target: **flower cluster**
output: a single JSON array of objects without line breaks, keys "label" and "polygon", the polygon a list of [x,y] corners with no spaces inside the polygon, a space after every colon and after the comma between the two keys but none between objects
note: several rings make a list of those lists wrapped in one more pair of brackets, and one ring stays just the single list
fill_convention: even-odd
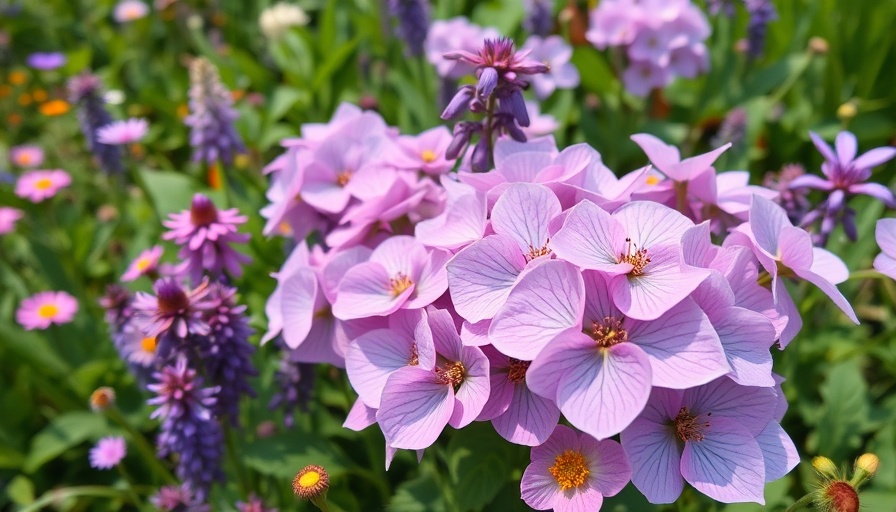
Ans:
[{"label": "flower cluster", "polygon": [[236,153],[245,151],[242,141],[233,124],[239,115],[232,107],[232,97],[222,83],[216,67],[206,59],[201,57],[193,60],[190,66],[190,113],[185,120],[185,124],[191,128],[190,143],[194,148],[193,159],[198,162],[203,161],[210,165],[214,164],[219,160],[226,164],[231,164]]},{"label": "flower cluster", "polygon": [[[653,135],[633,135],[653,165],[616,177],[594,149],[583,143],[560,150],[550,137],[520,143],[504,136],[496,139],[493,169],[486,173],[461,172],[441,176],[440,185],[402,194],[369,194],[375,186],[392,193],[384,176],[403,186],[428,179],[427,157],[406,168],[409,153],[394,149],[398,136],[377,115],[342,106],[329,124],[303,126],[303,139],[284,141],[287,151],[272,163],[268,233],[290,233],[298,243],[275,276],[278,285],[265,306],[270,326],[262,341],[281,336],[294,362],[327,363],[345,368],[358,398],[344,425],[357,431],[376,423],[385,435],[388,462],[398,448],[421,451],[433,444],[447,425],[460,429],[474,421],[489,421],[507,441],[535,447],[523,483],[523,497],[533,508],[562,510],[617,493],[629,479],[653,503],[675,501],[686,482],[718,501],[763,501],[763,485],[786,474],[798,462],[796,448],[779,423],[786,407],[778,376],[772,373],[771,347],[785,348],[801,328],[801,318],[784,280],[804,281],[821,289],[855,323],[856,314],[835,285],[847,279],[846,265],[830,252],[813,246],[809,232],[793,225],[771,189],[748,185],[746,172],[717,172],[712,164],[730,145],[688,159]],[[325,149],[337,135],[343,150],[337,154]],[[578,432],[557,426],[562,415]],[[420,207],[424,195],[431,198],[424,214]]]},{"label": "flower cluster", "polygon": [[102,95],[102,85],[100,79],[95,75],[87,73],[71,78],[68,83],[69,92],[71,101],[79,107],[78,117],[80,122],[82,131],[87,142],[87,147],[93,154],[103,170],[108,173],[119,173],[123,171],[121,149],[114,145],[107,144],[100,140],[99,135],[100,128],[110,125],[113,121],[111,114],[104,108],[105,101]]},{"label": "flower cluster", "polygon": [[591,21],[586,38],[599,49],[618,47],[624,50],[628,65],[622,73],[622,79],[628,92],[640,96],[646,96],[652,89],[665,87],[677,76],[692,78],[707,70],[709,63],[708,52],[704,42],[710,34],[710,26],[700,9],[688,0],[678,0],[667,2],[644,2],[637,0],[604,0],[590,13]]}]

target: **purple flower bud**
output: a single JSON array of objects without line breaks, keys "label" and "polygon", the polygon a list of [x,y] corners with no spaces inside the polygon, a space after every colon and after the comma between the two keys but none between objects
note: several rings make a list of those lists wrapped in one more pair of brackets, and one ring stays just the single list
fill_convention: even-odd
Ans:
[{"label": "purple flower bud", "polygon": [[474,90],[472,86],[466,85],[459,89],[443,112],[440,117],[445,120],[451,119],[460,115],[470,100],[473,96]]},{"label": "purple flower bud", "polygon": [[481,98],[490,96],[497,85],[499,76],[497,70],[492,67],[486,67],[481,71],[476,89],[477,96]]},{"label": "purple flower bud", "polygon": [[193,159],[198,162],[203,160],[209,164],[213,164],[219,159],[228,165],[232,162],[234,154],[245,150],[240,137],[232,124],[239,114],[232,108],[232,99],[230,93],[222,84],[217,70],[211,62],[204,58],[196,58],[190,66],[190,115],[184,120],[185,124],[191,127],[190,142],[194,149]]},{"label": "purple flower bud", "polygon": [[398,21],[397,34],[406,42],[406,54],[410,56],[421,56],[424,52],[424,43],[429,29],[430,7],[428,2],[424,0],[389,0],[390,12]]},{"label": "purple flower bud", "polygon": [[527,127],[530,125],[530,121],[523,96],[521,90],[517,89],[514,89],[508,98],[510,110],[516,120],[521,127]]},{"label": "purple flower bud", "polygon": [[457,158],[469,142],[474,132],[474,126],[481,126],[477,123],[466,122],[462,122],[455,125],[453,132],[454,137],[446,150],[446,158],[452,160]]},{"label": "purple flower bud", "polygon": [[471,164],[473,172],[487,172],[491,166],[490,163],[491,156],[489,152],[487,137],[481,137],[474,148],[471,160]]}]

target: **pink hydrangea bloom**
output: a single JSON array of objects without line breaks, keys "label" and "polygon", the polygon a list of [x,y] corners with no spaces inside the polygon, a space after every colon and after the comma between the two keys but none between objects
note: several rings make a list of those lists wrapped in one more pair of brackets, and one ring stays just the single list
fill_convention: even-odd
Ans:
[{"label": "pink hydrangea bloom", "polygon": [[124,438],[120,437],[104,437],[98,441],[96,445],[91,449],[89,455],[91,467],[99,469],[110,469],[119,464],[126,454],[126,444]]},{"label": "pink hydrangea bloom", "polygon": [[46,329],[52,324],[60,325],[71,322],[78,310],[78,302],[74,297],[63,291],[41,292],[23,300],[16,312],[16,320],[25,330]]},{"label": "pink hydrangea bloom", "polygon": [[135,280],[141,276],[146,275],[151,275],[157,272],[159,265],[159,261],[163,253],[163,248],[160,246],[156,246],[143,251],[131,262],[126,272],[122,275],[121,280],[126,282]]},{"label": "pink hydrangea bloom", "polygon": [[44,152],[40,147],[32,145],[22,145],[12,147],[10,151],[10,158],[13,164],[23,168],[31,168],[38,167],[43,163],[44,157]]},{"label": "pink hydrangea bloom", "polygon": [[97,131],[97,137],[100,143],[111,145],[118,145],[129,144],[141,140],[147,133],[149,126],[147,119],[137,118],[132,118],[122,121],[117,121],[101,127]]},{"label": "pink hydrangea bloom", "polygon": [[133,21],[145,17],[149,12],[149,7],[143,2],[139,0],[121,0],[115,7],[113,14],[113,18],[118,22],[121,23]]},{"label": "pink hydrangea bloom", "polygon": [[553,510],[560,512],[596,511],[600,509],[605,496],[614,496],[624,488],[631,476],[631,468],[622,447],[616,441],[608,440],[598,441],[586,434],[579,433],[566,426],[558,425],[546,443],[531,449],[531,461],[524,472],[521,482],[522,499],[531,507],[537,510]]},{"label": "pink hydrangea bloom", "polygon": [[14,231],[16,222],[24,216],[24,213],[18,209],[10,207],[0,207],[0,234],[4,234]]},{"label": "pink hydrangea bloom", "polygon": [[17,196],[24,198],[36,203],[52,197],[62,188],[66,187],[71,184],[71,178],[69,174],[62,170],[38,170],[27,172],[20,176],[16,184],[15,192]]}]

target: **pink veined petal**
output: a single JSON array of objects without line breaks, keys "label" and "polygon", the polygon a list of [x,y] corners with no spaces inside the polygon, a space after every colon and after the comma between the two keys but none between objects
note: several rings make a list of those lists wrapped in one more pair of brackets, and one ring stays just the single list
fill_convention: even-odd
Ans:
[{"label": "pink veined petal", "polygon": [[556,493],[554,496],[552,506],[555,512],[592,512],[601,508],[603,502],[603,498],[599,491],[590,485],[564,492]]},{"label": "pink veined petal", "polygon": [[811,237],[808,232],[800,228],[788,226],[785,226],[779,234],[778,243],[778,248],[779,252],[778,257],[783,264],[792,269],[806,269],[811,267],[813,263],[813,254]]},{"label": "pink veined petal", "polygon": [[679,164],[672,166],[667,174],[671,178],[677,181],[686,181],[705,171],[710,168],[717,158],[725,151],[732,146],[730,142],[707,153],[691,157],[681,161]]},{"label": "pink veined petal", "polygon": [[297,362],[318,363],[328,363],[341,368],[345,366],[343,349],[339,347],[338,332],[341,322],[330,314],[323,316],[316,316],[313,321],[307,337],[291,354],[292,360]]},{"label": "pink veined petal", "polygon": [[587,200],[579,203],[569,211],[563,226],[551,239],[551,249],[560,258],[570,262],[584,269],[600,270],[612,274],[623,274],[629,272],[633,266],[627,263],[619,263],[619,255],[626,249],[625,240],[628,236],[623,226],[608,213],[593,203]]},{"label": "pink veined petal", "polygon": [[389,328],[399,334],[399,338],[411,340],[415,343],[419,367],[429,370],[433,368],[436,362],[436,351],[433,339],[433,334],[429,322],[429,316],[424,308],[415,310],[399,310],[388,317]]},{"label": "pink veined petal", "polygon": [[557,482],[550,473],[549,469],[554,463],[554,458],[533,458],[533,461],[526,467],[521,480],[521,498],[528,506],[536,510],[549,510],[554,508],[554,497],[562,492]]},{"label": "pink veined petal", "polygon": [[371,408],[364,404],[362,400],[359,398],[356,399],[345,420],[343,427],[356,431],[360,431],[368,427],[376,422],[376,409]]},{"label": "pink veined petal", "polygon": [[594,487],[598,489],[602,496],[613,496],[619,493],[631,479],[632,469],[622,447],[618,442],[611,440],[598,441],[587,435],[580,435],[581,450],[590,462],[589,467],[590,471],[589,479]]},{"label": "pink veined petal", "polygon": [[[683,389],[706,383],[729,372],[730,368],[720,341],[708,318],[691,299],[687,298],[658,319],[648,322],[635,322],[629,333],[629,340],[643,350],[650,362],[653,386],[676,389]],[[682,375],[687,375],[688,379],[682,379]]]},{"label": "pink veined petal", "polygon": [[624,205],[613,213],[613,217],[622,224],[626,231],[627,235],[638,249],[645,248],[650,252],[651,248],[662,245],[669,245],[680,246],[682,237],[686,231],[694,226],[692,221],[677,211],[663,205],[649,201],[636,201]]},{"label": "pink veined petal", "polygon": [[[494,364],[494,360],[490,360],[491,375],[490,376],[490,392],[488,400],[479,415],[476,419],[482,421],[492,420],[504,414],[508,409],[514,396],[516,385],[509,381],[506,369],[496,371]],[[499,355],[496,357],[504,357]]]},{"label": "pink veined petal", "polygon": [[896,279],[896,259],[893,258],[884,253],[882,253],[875,257],[873,264],[873,268],[885,275],[886,275],[893,279]]},{"label": "pink veined petal", "polygon": [[896,208],[896,200],[892,191],[887,187],[878,183],[863,183],[853,185],[848,188],[848,191],[853,194],[861,194],[868,195],[877,199],[884,203],[889,208]]},{"label": "pink veined petal", "polygon": [[638,144],[647,156],[651,163],[664,173],[667,173],[667,169],[676,165],[681,161],[679,150],[674,146],[666,144],[658,138],[649,134],[635,134],[629,138]]},{"label": "pink veined petal", "polygon": [[762,452],[765,464],[765,481],[770,482],[781,478],[791,471],[801,460],[793,442],[777,421],[770,421],[766,428],[755,438]]},{"label": "pink veined petal", "polygon": [[548,228],[550,221],[562,211],[560,203],[553,191],[542,185],[523,183],[515,183],[508,188],[495,203],[491,213],[491,221],[494,231],[498,234],[510,237],[517,243],[523,253],[528,253],[532,249],[538,250],[547,245],[550,235]]},{"label": "pink veined petal", "polygon": [[633,484],[652,504],[673,503],[681,494],[684,484],[680,468],[680,455],[675,430],[665,423],[659,423],[639,417],[621,433],[620,437],[622,445],[631,463]]},{"label": "pink veined petal", "polygon": [[720,249],[712,244],[711,239],[711,224],[707,221],[687,229],[681,238],[682,253],[684,262],[689,265],[706,268],[710,265],[715,257],[719,253]]},{"label": "pink veined petal", "polygon": [[368,260],[372,251],[368,248],[361,246],[357,246],[345,250],[336,255],[326,263],[320,274],[320,283],[326,297],[331,304],[335,301],[339,283],[349,269],[359,264]]},{"label": "pink veined petal", "polygon": [[740,385],[766,387],[775,385],[771,373],[773,361],[769,349],[776,338],[776,331],[770,320],[763,314],[739,307],[730,307],[721,312],[718,319],[713,321],[713,325],[717,332],[732,370],[729,377]]},{"label": "pink veined petal", "polygon": [[481,346],[490,345],[491,341],[488,337],[488,331],[490,326],[491,320],[484,320],[474,323],[464,321],[461,328],[461,338],[464,345],[469,346]]},{"label": "pink veined petal", "polygon": [[[261,346],[265,344],[282,332],[283,320],[281,308],[282,285],[278,283],[277,287],[268,298],[265,305],[265,315],[268,320],[268,324],[267,329],[260,342]],[[276,274],[272,274],[272,277],[276,277]]]},{"label": "pink veined petal", "polygon": [[482,238],[486,227],[486,203],[483,197],[472,193],[464,196],[449,204],[443,215],[417,223],[415,227],[415,236],[426,245],[451,249],[456,249],[467,245]]},{"label": "pink veined petal", "polygon": [[452,361],[460,361],[461,359],[463,346],[458,333],[453,319],[451,315],[447,310],[432,308],[428,308],[429,320],[429,324],[436,353]]},{"label": "pink veined petal", "polygon": [[430,254],[424,265],[419,279],[415,284],[415,292],[403,307],[408,308],[421,308],[430,304],[440,297],[448,288],[448,278],[446,268],[446,264],[451,257],[447,252],[441,250],[435,249]]},{"label": "pink veined petal", "polygon": [[411,340],[406,339],[391,329],[378,329],[366,333],[349,343],[346,355],[346,366],[349,380],[352,385],[366,405],[375,409],[379,408],[384,387],[389,377],[394,371],[408,366],[411,359]]},{"label": "pink veined petal", "polygon": [[834,284],[829,281],[824,277],[809,270],[803,270],[793,269],[796,274],[801,278],[810,282],[823,291],[847,316],[853,323],[858,324],[860,323],[851,305]]},{"label": "pink veined petal", "polygon": [[302,190],[302,199],[320,212],[335,214],[341,213],[347,205],[351,196],[345,189],[331,182],[306,181]]},{"label": "pink veined petal", "polygon": [[291,349],[297,348],[307,337],[312,325],[315,301],[318,291],[317,278],[312,268],[299,269],[282,283],[281,300],[280,306],[283,322],[282,332],[284,341]]},{"label": "pink veined petal", "polygon": [[896,148],[892,147],[882,147],[870,150],[857,157],[852,163],[853,167],[857,169],[869,169],[875,167],[884,163],[896,156]]},{"label": "pink veined petal", "polygon": [[414,237],[401,235],[391,237],[382,242],[371,254],[369,261],[381,264],[391,277],[398,273],[402,273],[416,281],[420,278],[418,272],[414,272],[415,269],[422,269],[424,263],[429,257],[425,248]]},{"label": "pink veined petal", "polygon": [[526,261],[513,239],[499,235],[492,235],[472,244],[461,251],[448,262],[447,267],[449,290],[457,312],[465,319],[474,323],[491,318],[497,313],[526,264]]},{"label": "pink veined petal", "polygon": [[456,392],[454,410],[448,423],[453,427],[459,429],[469,424],[476,419],[482,411],[490,395],[489,361],[478,347],[463,347],[461,360],[465,368],[465,374],[464,381]]},{"label": "pink veined petal", "polygon": [[580,446],[579,439],[580,434],[576,431],[569,427],[564,425],[557,425],[548,439],[543,444],[533,447],[530,453],[530,460],[535,461],[539,459],[543,459],[550,460],[552,464],[556,457],[566,450],[571,449],[578,450]]},{"label": "pink veined petal", "polygon": [[[600,350],[592,344],[566,349],[564,354],[546,354],[546,358],[575,360],[576,364],[563,374],[541,375],[540,379],[551,378],[559,380],[556,395],[556,402],[566,418],[576,427],[598,439],[604,439],[619,433],[632,422],[643,409],[649,397],[651,386],[651,372],[649,359],[640,348],[630,343],[623,343],[604,350]],[[535,371],[530,365],[529,373]]]},{"label": "pink veined petal", "polygon": [[333,314],[338,318],[345,320],[375,316],[384,316],[392,313],[399,309],[415,290],[415,285],[411,284],[408,288],[398,295],[394,295],[389,288],[391,280],[394,276],[388,274],[381,264],[373,262],[364,262],[350,269],[340,283],[336,301],[333,305]]},{"label": "pink veined petal", "polygon": [[564,261],[549,260],[524,274],[508,296],[506,302],[491,322],[488,336],[494,346],[504,354],[518,359],[531,361],[555,336],[569,329],[581,326],[585,293],[583,278],[575,266]]},{"label": "pink veined petal", "polygon": [[845,167],[849,166],[852,162],[856,155],[857,149],[857,141],[855,135],[847,131],[840,131],[835,138],[835,145],[839,161],[842,166]]},{"label": "pink veined petal", "polygon": [[792,225],[783,209],[778,205],[768,199],[754,195],[749,217],[749,225],[757,246],[773,257],[778,253],[779,244],[778,237],[785,227],[791,227]]},{"label": "pink veined petal", "polygon": [[681,458],[681,473],[687,481],[699,491],[716,500],[725,503],[748,502],[765,503],[763,493],[765,481],[764,461],[760,447],[754,438],[742,427],[729,418],[710,419],[710,426],[704,432],[704,438],[698,442],[686,442]]},{"label": "pink veined petal", "polygon": [[535,394],[529,390],[524,381],[516,385],[510,384],[512,390],[511,399],[505,412],[491,420],[496,431],[504,438],[513,443],[529,446],[536,446],[545,442],[554,430],[560,418],[560,411],[553,401]]},{"label": "pink veined petal", "polygon": [[778,280],[773,285],[778,300],[776,306],[776,310],[782,316],[788,319],[780,335],[779,342],[781,349],[784,349],[795,337],[802,327],[802,320],[799,311],[785,286],[783,280]]},{"label": "pink veined petal", "polygon": [[823,277],[832,284],[839,284],[847,280],[849,276],[849,271],[845,264],[839,257],[824,248],[813,247],[813,260],[809,270]]},{"label": "pink veined petal", "polygon": [[819,136],[816,133],[809,131],[810,137],[813,143],[824,158],[828,161],[834,162],[838,160],[836,155],[831,147]]},{"label": "pink veined petal", "polygon": [[624,316],[614,304],[611,298],[608,283],[609,278],[598,271],[587,270],[581,273],[584,281],[586,291],[585,296],[583,327],[590,327],[589,322],[600,321],[607,317],[611,317],[620,319]]},{"label": "pink veined petal", "polygon": [[877,220],[875,230],[875,238],[882,252],[896,258],[896,219],[891,218]]},{"label": "pink veined petal", "polygon": [[691,411],[695,414],[712,413],[712,420],[727,418],[745,429],[752,436],[756,436],[773,416],[777,403],[776,393],[772,387],[748,387],[738,385],[728,378],[724,377],[711,383],[689,389],[684,392],[683,403],[690,405]]},{"label": "pink veined petal", "polygon": [[377,413],[377,420],[381,427],[389,445],[396,448],[415,449],[425,449],[435,442],[451,417],[454,405],[454,393],[452,387],[436,381],[432,372],[419,368],[409,366],[396,371],[388,379],[384,390],[380,408]]}]

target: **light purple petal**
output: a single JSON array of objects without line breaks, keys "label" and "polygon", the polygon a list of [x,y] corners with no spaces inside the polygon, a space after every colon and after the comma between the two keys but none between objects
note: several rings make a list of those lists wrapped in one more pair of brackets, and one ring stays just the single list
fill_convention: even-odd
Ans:
[{"label": "light purple petal", "polygon": [[415,449],[425,449],[435,442],[451,417],[454,405],[454,395],[452,387],[436,382],[433,372],[410,366],[396,371],[389,378],[384,389],[380,408],[377,413],[377,419],[389,445],[396,448]]},{"label": "light purple petal", "polygon": [[834,188],[834,184],[828,180],[815,175],[806,174],[795,178],[790,182],[789,189],[808,188],[826,191],[830,191]]},{"label": "light purple petal", "polygon": [[524,382],[515,385],[511,384],[512,390],[511,399],[505,412],[491,420],[495,430],[503,437],[512,443],[530,446],[536,446],[545,442],[554,430],[560,418],[560,411],[553,401],[532,393]]},{"label": "light purple petal", "polygon": [[833,284],[839,284],[847,280],[849,276],[849,271],[844,262],[838,256],[823,248],[814,247],[812,250],[813,256],[812,263],[810,269],[813,273],[820,275]]},{"label": "light purple petal", "polygon": [[680,182],[692,179],[699,174],[708,170],[719,156],[725,151],[733,145],[729,142],[707,153],[688,158],[682,161],[677,165],[672,166],[667,174],[671,178]]},{"label": "light purple petal", "polygon": [[508,188],[495,203],[491,213],[491,221],[494,231],[498,234],[510,237],[517,243],[523,253],[528,253],[532,249],[539,249],[547,245],[550,235],[548,228],[550,221],[562,211],[560,203],[553,191],[542,185],[523,183],[515,183]]},{"label": "light purple petal", "polygon": [[415,236],[426,245],[450,249],[456,249],[467,245],[482,238],[486,225],[486,202],[480,195],[471,193],[459,198],[448,206],[443,214],[435,218],[424,220],[415,225]]},{"label": "light purple petal", "polygon": [[555,496],[561,493],[559,485],[548,469],[555,464],[554,459],[538,458],[533,457],[533,461],[526,467],[521,480],[521,499],[530,507],[537,510],[549,510],[553,508]]},{"label": "light purple petal", "polygon": [[838,158],[841,166],[846,167],[851,164],[856,155],[857,149],[857,141],[855,135],[847,131],[840,131],[835,138],[835,145]]},{"label": "light purple petal", "polygon": [[433,308],[428,308],[428,320],[436,352],[443,357],[451,361],[460,361],[463,346],[452,316],[447,310],[441,309],[437,309]]},{"label": "light purple petal", "polygon": [[666,144],[658,138],[649,134],[635,134],[630,137],[634,142],[640,146],[651,162],[661,171],[665,174],[667,169],[677,164],[681,161],[679,150],[674,146]]},{"label": "light purple petal", "polygon": [[598,441],[585,434],[580,436],[581,449],[590,463],[590,470],[589,479],[594,487],[598,489],[603,496],[615,496],[630,482],[632,470],[628,460],[622,447],[618,442],[610,440]]},{"label": "light purple petal", "polygon": [[682,236],[690,228],[694,227],[694,223],[689,219],[677,211],[658,203],[647,201],[636,201],[624,205],[613,213],[613,218],[621,223],[637,249],[645,248],[650,252],[653,247],[663,245],[680,245]]},{"label": "light purple petal", "polygon": [[599,491],[591,487],[582,487],[569,491],[555,494],[553,500],[552,507],[555,512],[592,512],[600,509],[603,503],[603,498]]},{"label": "light purple petal", "polygon": [[449,288],[457,312],[468,321],[473,323],[492,318],[502,306],[515,282],[526,265],[526,261],[515,242],[510,238],[499,235],[492,235],[472,244],[461,251],[448,262],[447,269]]},{"label": "light purple petal", "polygon": [[534,360],[543,347],[561,332],[581,326],[585,294],[583,278],[575,266],[564,261],[553,260],[547,261],[524,274],[508,296],[504,305],[493,319],[489,328],[489,338],[494,346],[504,354],[522,360]]},{"label": "light purple petal", "polygon": [[710,421],[711,426],[707,428],[701,441],[691,441],[686,443],[681,458],[681,472],[685,479],[699,491],[716,500],[724,503],[747,502],[765,503],[763,493],[765,481],[764,462],[761,449],[755,439],[742,427],[733,420],[713,417]]},{"label": "light purple petal", "polygon": [[794,269],[794,272],[801,278],[810,282],[823,291],[847,316],[850,320],[856,324],[860,323],[851,305],[834,284],[828,281],[826,278],[811,271]]},{"label": "light purple petal", "polygon": [[873,183],[864,183],[852,185],[848,189],[851,194],[861,194],[868,195],[877,199],[884,203],[889,208],[896,208],[896,200],[892,191],[887,187],[881,184],[871,182]]},{"label": "light purple petal", "polygon": [[806,269],[812,266],[813,262],[813,251],[811,237],[808,232],[800,228],[789,226],[785,226],[778,235],[778,251],[777,258],[787,267],[793,269]]},{"label": "light purple petal", "polygon": [[784,228],[792,225],[783,209],[773,202],[760,196],[754,196],[749,217],[749,225],[756,244],[770,256],[774,257],[778,251],[778,237]]},{"label": "light purple petal", "polygon": [[828,162],[835,162],[838,160],[836,155],[831,147],[819,136],[815,133],[810,131],[810,137],[812,141],[818,150]]},{"label": "light purple petal", "polygon": [[394,295],[390,289],[390,281],[392,277],[379,263],[371,262],[364,262],[350,269],[340,283],[336,301],[333,305],[333,314],[338,318],[345,320],[375,316],[384,316],[397,311],[413,292],[415,288],[413,284],[399,295]]},{"label": "light purple petal", "polygon": [[430,257],[421,243],[411,236],[394,236],[385,240],[371,253],[369,261],[379,263],[392,278],[398,273],[402,273],[416,281],[425,261]]},{"label": "light purple petal", "polygon": [[861,155],[852,162],[853,167],[857,169],[869,169],[875,167],[884,163],[896,156],[896,148],[890,147],[882,147],[870,150]]},{"label": "light purple petal", "polygon": [[892,278],[892,279],[896,279],[896,259],[887,255],[887,254],[882,253],[875,257],[873,264],[873,268],[879,272]]},{"label": "light purple petal", "polygon": [[770,482],[781,478],[791,471],[800,461],[800,457],[792,440],[777,421],[770,421],[766,427],[756,438],[763,455],[765,466],[765,481]]},{"label": "light purple petal", "polygon": [[724,310],[713,323],[724,349],[728,362],[732,369],[729,377],[740,385],[766,387],[775,385],[771,373],[773,361],[769,349],[776,338],[776,332],[771,322],[765,315],[739,307],[732,307]]},{"label": "light purple petal", "polygon": [[334,256],[325,264],[320,275],[320,284],[328,301],[332,304],[335,300],[338,289],[338,285],[348,270],[357,265],[368,260],[372,251],[368,248],[361,246],[356,246],[340,252]]},{"label": "light purple petal", "polygon": [[776,309],[780,316],[786,317],[787,321],[780,335],[779,344],[782,349],[786,347],[795,337],[801,329],[802,325],[802,320],[799,311],[784,284],[783,280],[779,280],[773,285],[778,300],[776,305]]},{"label": "light purple petal", "polygon": [[415,284],[415,291],[403,307],[410,308],[421,308],[430,304],[440,297],[448,289],[448,278],[446,268],[446,264],[451,257],[447,252],[437,249],[433,249],[429,254],[428,258],[423,266],[419,279]]},{"label": "light purple petal", "polygon": [[362,400],[359,398],[356,399],[345,420],[342,427],[357,431],[363,430],[376,422],[376,409],[371,408],[364,404]]},{"label": "light purple petal", "polygon": [[291,349],[297,348],[306,338],[311,329],[314,313],[314,307],[318,291],[317,278],[313,269],[309,267],[299,269],[282,283],[281,302],[281,312],[283,320],[282,332],[284,341]]},{"label": "light purple petal", "polygon": [[412,341],[405,338],[391,329],[378,329],[366,333],[349,343],[346,355],[346,367],[349,380],[352,385],[366,405],[375,409],[379,408],[382,392],[388,378],[393,372],[401,368],[408,366],[411,358],[411,347]]},{"label": "light purple petal", "polygon": [[573,449],[578,450],[580,445],[579,440],[580,433],[565,425],[557,425],[547,441],[541,445],[533,447],[530,453],[530,460],[535,461],[539,459],[551,460],[552,465],[556,457],[568,449]]},{"label": "light purple petal", "polygon": [[738,385],[728,378],[724,377],[711,383],[686,390],[682,401],[696,414],[712,413],[712,420],[725,418],[733,421],[745,429],[752,436],[758,435],[773,416],[777,403],[776,393],[772,387],[750,387]]},{"label": "light purple petal", "polygon": [[619,263],[619,255],[626,249],[625,240],[628,236],[623,226],[608,213],[588,200],[581,202],[570,210],[562,227],[551,239],[551,248],[558,257],[585,269],[599,270],[613,274],[623,274],[629,272],[633,266],[626,263]]},{"label": "light purple petal", "polygon": [[489,363],[488,359],[478,347],[462,347],[461,361],[464,365],[466,374],[463,382],[456,392],[454,410],[448,423],[453,427],[459,429],[469,424],[479,416],[489,398],[490,390]]},{"label": "light purple petal", "polygon": [[673,503],[680,495],[684,486],[684,481],[681,475],[678,442],[674,429],[665,423],[658,423],[641,417],[633,421],[621,434],[621,443],[631,463],[632,469],[632,481],[636,488],[652,503]]}]

